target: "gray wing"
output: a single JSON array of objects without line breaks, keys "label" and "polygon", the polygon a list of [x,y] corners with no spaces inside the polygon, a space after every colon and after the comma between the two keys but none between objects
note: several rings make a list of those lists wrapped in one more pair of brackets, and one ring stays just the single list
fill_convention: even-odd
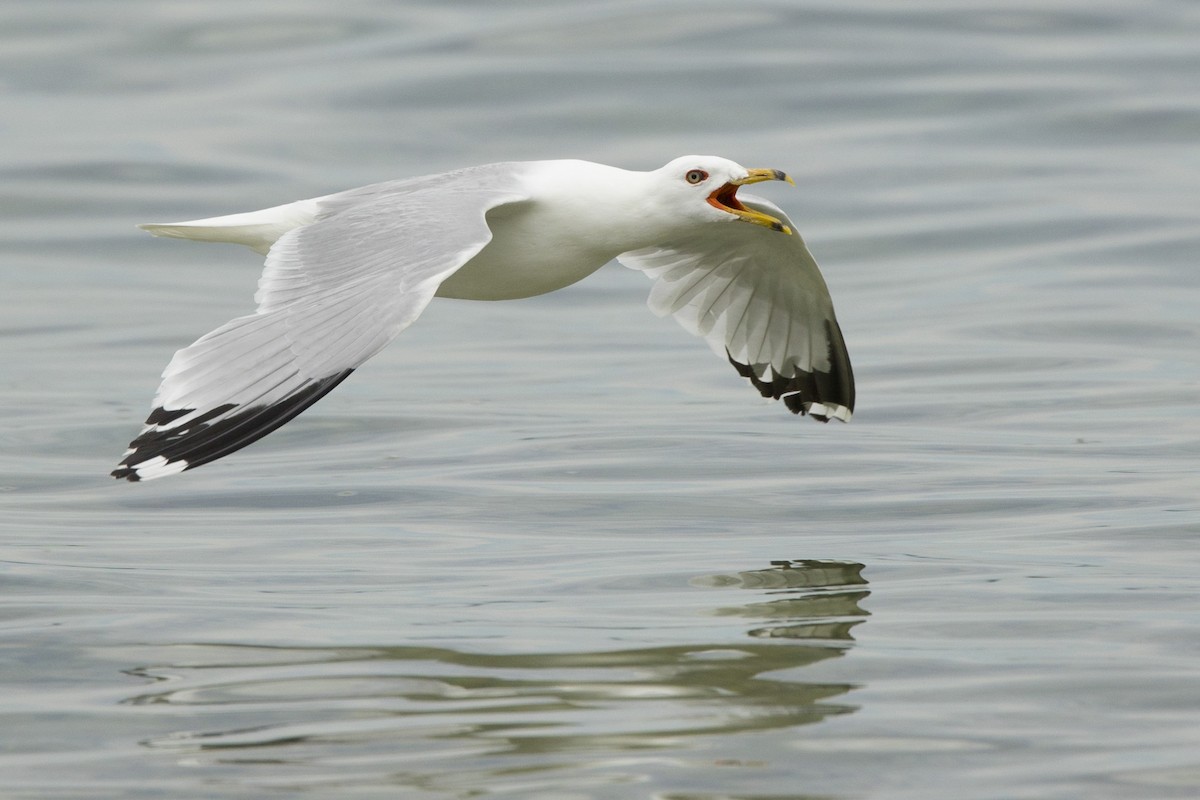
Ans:
[{"label": "gray wing", "polygon": [[442,281],[476,255],[492,237],[484,216],[491,208],[528,199],[521,184],[518,164],[494,164],[436,176],[378,184],[320,199],[315,222],[287,231],[271,246],[256,297],[256,313],[234,319],[176,353],[167,367],[148,419],[112,476],[135,481],[173,474],[225,456],[275,430],[325,395],[369,357],[373,356],[421,314]]},{"label": "gray wing", "polygon": [[[759,226],[732,221],[727,224],[711,224],[685,238],[656,247],[620,254],[619,261],[656,279],[647,304],[656,315],[673,316],[688,331],[706,339],[715,352],[726,357],[765,397],[782,399],[793,413],[808,414],[821,421],[850,419],[855,403],[854,379],[846,346],[837,322],[829,292],[816,263],[799,234],[784,235]],[[778,207],[759,197],[738,195],[743,205],[783,220],[795,232],[795,226]]]}]

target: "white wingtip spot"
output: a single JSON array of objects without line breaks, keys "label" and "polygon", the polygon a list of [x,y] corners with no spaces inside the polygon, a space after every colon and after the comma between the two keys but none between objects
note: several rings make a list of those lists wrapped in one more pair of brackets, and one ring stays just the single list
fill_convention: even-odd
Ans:
[{"label": "white wingtip spot", "polygon": [[828,405],[821,403],[813,403],[808,406],[807,410],[809,414],[815,417],[823,417],[827,419],[837,419],[843,422],[849,422],[852,416],[852,411],[845,406],[837,405]]},{"label": "white wingtip spot", "polygon": [[833,417],[838,419],[843,422],[849,422],[852,417],[852,411],[844,406],[836,406],[832,415]]},{"label": "white wingtip spot", "polygon": [[187,468],[188,462],[184,460],[168,461],[165,457],[160,455],[137,464],[130,465],[130,469],[136,472],[139,480],[146,481],[180,473]]}]

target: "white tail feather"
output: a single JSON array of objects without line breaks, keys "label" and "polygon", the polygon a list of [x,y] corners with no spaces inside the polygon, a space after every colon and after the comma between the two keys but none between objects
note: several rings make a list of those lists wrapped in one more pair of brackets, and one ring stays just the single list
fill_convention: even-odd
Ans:
[{"label": "white tail feather", "polygon": [[213,242],[241,244],[265,255],[277,239],[289,230],[310,224],[316,220],[321,198],[314,198],[256,211],[183,222],[142,224],[137,227],[157,236]]}]

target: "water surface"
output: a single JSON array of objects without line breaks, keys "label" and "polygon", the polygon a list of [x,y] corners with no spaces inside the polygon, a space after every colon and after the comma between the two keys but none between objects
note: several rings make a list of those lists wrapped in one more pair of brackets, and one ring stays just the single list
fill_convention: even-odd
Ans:
[{"label": "water surface", "polygon": [[[1200,286],[1199,11],[1190,2],[1012,3],[986,10],[971,2],[640,3],[158,3],[12,3],[0,10],[0,281],[0,634],[1,795],[14,798],[506,797],[791,800],[798,798],[1191,798],[1200,793],[1200,557]],[[691,151],[792,172],[799,188],[772,187],[824,267],[858,374],[859,407],[852,425],[814,425],[762,400],[700,342],[645,311],[646,279],[614,265],[563,293],[501,305],[438,301],[403,337],[296,422],[220,464],[139,486],[106,477],[146,412],[160,371],[176,348],[249,308],[261,260],[246,250],[149,239],[133,224],[253,209],[379,180],[504,159],[574,157],[648,169]]]}]

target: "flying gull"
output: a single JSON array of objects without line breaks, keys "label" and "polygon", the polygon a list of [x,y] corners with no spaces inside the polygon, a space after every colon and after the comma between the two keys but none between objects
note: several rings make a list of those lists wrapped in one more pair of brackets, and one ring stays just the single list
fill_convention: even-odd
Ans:
[{"label": "flying gull", "polygon": [[164,477],[219,459],[267,435],[315,403],[417,319],[434,296],[479,300],[518,299],[554,291],[584,279],[614,258],[654,279],[648,303],[654,314],[674,316],[685,329],[703,338],[764,396],[783,400],[788,410],[822,421],[849,421],[856,399],[851,365],[826,284],[806,246],[785,214],[768,200],[737,193],[740,186],[771,180],[794,181],[778,169],[747,169],[722,157],[684,156],[654,171],[636,172],[578,160],[497,163],[365,187],[252,212],[184,222],[140,226],[154,235],[244,245],[266,256],[253,314],[233,319],[175,354],[165,370],[149,418],[111,476],[134,481]]}]

